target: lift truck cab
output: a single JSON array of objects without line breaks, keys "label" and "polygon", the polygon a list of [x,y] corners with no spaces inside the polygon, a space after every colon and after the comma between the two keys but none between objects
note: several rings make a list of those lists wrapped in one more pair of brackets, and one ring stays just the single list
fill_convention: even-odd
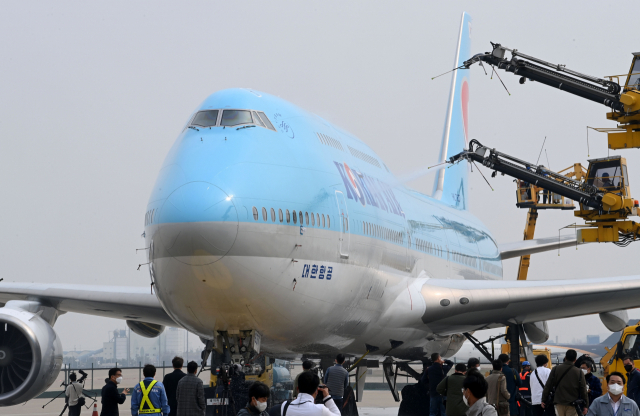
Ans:
[{"label": "lift truck cab", "polygon": [[[622,331],[621,337],[615,347],[607,348],[607,353],[602,358],[600,362],[604,370],[604,374],[607,375],[613,372],[619,372],[626,376],[627,372],[624,368],[623,360],[625,356],[630,356],[633,360],[636,368],[640,367],[640,320],[636,325],[628,326]],[[603,392],[606,392],[606,383],[603,383]],[[626,394],[626,388],[628,383],[625,383],[625,389],[624,393]]]}]

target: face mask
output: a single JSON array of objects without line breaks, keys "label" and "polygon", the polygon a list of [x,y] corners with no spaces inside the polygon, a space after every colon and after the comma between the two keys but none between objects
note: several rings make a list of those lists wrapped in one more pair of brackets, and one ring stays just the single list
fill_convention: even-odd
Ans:
[{"label": "face mask", "polygon": [[121,384],[121,383],[123,379],[122,375],[121,377],[116,378],[116,384]]},{"label": "face mask", "polygon": [[476,367],[477,371],[480,371],[481,370],[481,366],[479,365]]},{"label": "face mask", "polygon": [[588,370],[586,369],[581,369],[584,375],[587,375],[588,374]]},{"label": "face mask", "polygon": [[255,406],[258,411],[261,412],[265,411],[267,407],[267,402],[261,402],[257,400],[256,401],[257,405]]},{"label": "face mask", "polygon": [[620,395],[623,391],[623,386],[622,386],[618,384],[609,384],[608,387],[610,393],[615,396],[616,395]]},{"label": "face mask", "polygon": [[624,367],[627,372],[631,372],[633,368],[633,365],[629,364],[628,365],[624,365]]},{"label": "face mask", "polygon": [[464,389],[462,390],[463,394],[463,401],[466,406],[469,407],[468,399],[467,398],[464,394],[465,389],[464,391]]}]

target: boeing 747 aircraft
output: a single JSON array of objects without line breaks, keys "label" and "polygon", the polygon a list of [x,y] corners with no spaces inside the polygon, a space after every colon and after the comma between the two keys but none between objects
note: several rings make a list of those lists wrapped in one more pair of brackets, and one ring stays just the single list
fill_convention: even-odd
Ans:
[{"label": "boeing 747 aircraft", "polygon": [[[1,283],[0,289],[0,376],[0,405],[19,404],[36,396],[52,384],[62,365],[62,348],[54,327],[58,315],[69,312],[123,319],[135,333],[155,337],[167,326],[179,326],[199,335],[212,351],[251,354],[259,352],[275,357],[332,356],[340,351],[357,357],[376,348],[398,359],[421,359],[436,351],[451,357],[464,343],[463,332],[521,323],[534,343],[547,338],[545,320],[597,313],[611,326],[628,321],[621,310],[640,306],[640,281],[637,276],[547,281],[503,281],[502,260],[558,248],[557,237],[498,246],[490,231],[469,211],[468,172],[466,161],[439,172],[432,197],[403,187],[372,148],[343,129],[280,98],[252,89],[229,89],[211,94],[189,117],[162,166],[143,216],[151,288],[66,285],[53,283]],[[466,147],[469,140],[468,111],[470,79],[467,72],[454,72],[440,156],[443,161]],[[470,57],[471,18],[463,13],[454,67]]]}]

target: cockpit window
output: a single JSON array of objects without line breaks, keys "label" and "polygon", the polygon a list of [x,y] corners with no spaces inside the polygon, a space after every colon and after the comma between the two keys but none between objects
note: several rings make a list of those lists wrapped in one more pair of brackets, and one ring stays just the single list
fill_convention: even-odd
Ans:
[{"label": "cockpit window", "polygon": [[268,128],[274,131],[276,131],[276,130],[267,117],[264,112],[257,112],[260,117],[264,123],[267,127]]},{"label": "cockpit window", "polygon": [[266,127],[263,122],[262,122],[260,118],[256,113],[257,112],[253,112],[253,117],[254,123],[262,127]]},{"label": "cockpit window", "polygon": [[208,110],[204,111],[201,111],[197,113],[192,122],[191,125],[196,126],[205,127],[209,127],[216,126],[219,110]]},{"label": "cockpit window", "polygon": [[234,126],[244,124],[252,124],[253,122],[250,111],[246,110],[224,110],[222,116],[221,122],[221,126]]}]

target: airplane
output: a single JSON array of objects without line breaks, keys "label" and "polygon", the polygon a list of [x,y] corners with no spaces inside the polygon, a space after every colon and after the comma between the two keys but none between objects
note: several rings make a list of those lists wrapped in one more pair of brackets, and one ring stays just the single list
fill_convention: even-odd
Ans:
[{"label": "airplane", "polygon": [[[640,307],[640,280],[638,276],[546,281],[504,281],[502,262],[506,259],[559,248],[557,237],[499,245],[482,222],[469,211],[468,166],[466,161],[439,171],[432,196],[405,187],[388,169],[381,156],[352,134],[278,97],[252,89],[221,90],[207,97],[190,116],[164,160],[144,213],[144,229],[150,286],[137,288],[46,283],[0,283],[0,381],[0,406],[16,405],[35,397],[53,383],[62,365],[62,348],[54,326],[59,315],[70,312],[121,319],[136,333],[154,338],[167,326],[182,327],[200,336],[214,360],[228,360],[230,355],[259,353],[273,357],[334,357],[339,351],[356,358],[368,352],[401,360],[422,360],[434,351],[451,357],[465,341],[462,333],[514,324],[522,325],[532,343],[548,339],[547,320],[597,313],[610,328],[626,323],[626,309]],[[468,72],[454,71],[439,159],[443,161],[465,148],[469,142],[468,109],[470,80]],[[463,13],[455,58],[455,68],[470,57],[471,17]],[[575,238],[562,240],[561,246],[575,245]]]}]

